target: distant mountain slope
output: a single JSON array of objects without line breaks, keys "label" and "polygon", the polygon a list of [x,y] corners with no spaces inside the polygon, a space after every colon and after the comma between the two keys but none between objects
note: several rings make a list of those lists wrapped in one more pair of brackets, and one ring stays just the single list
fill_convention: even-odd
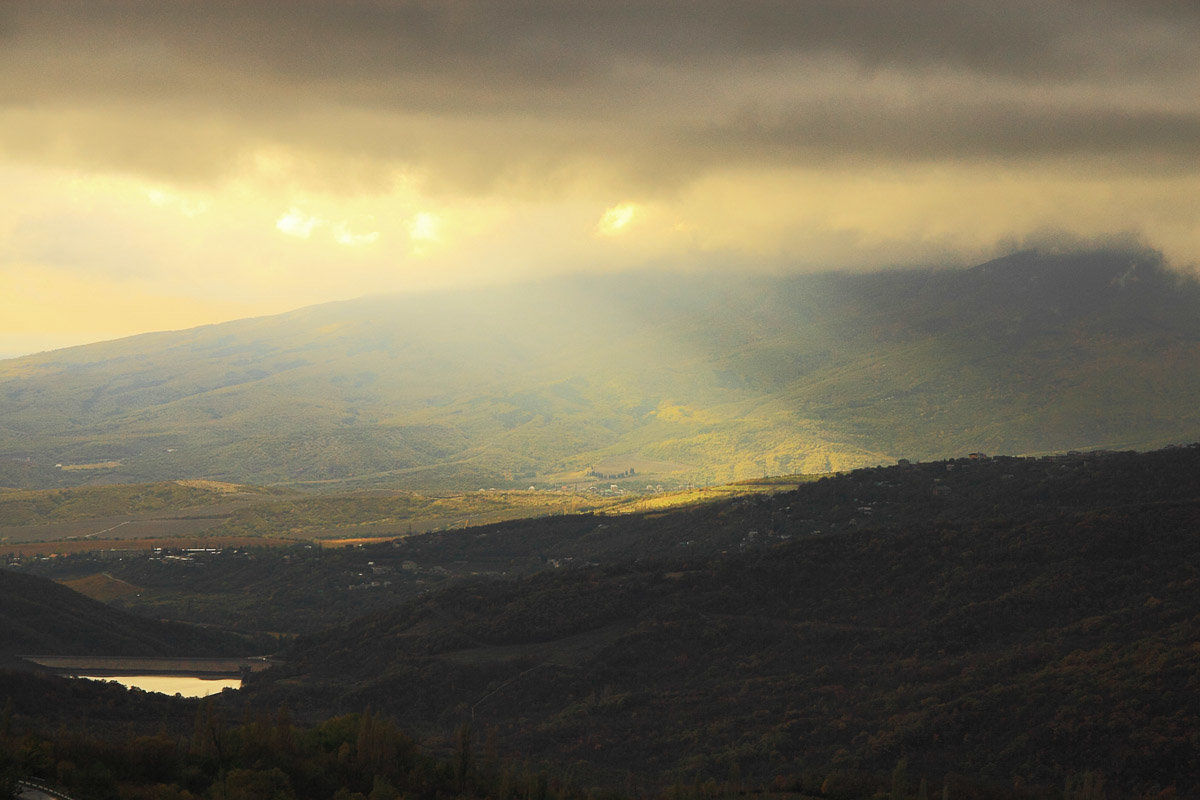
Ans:
[{"label": "distant mountain slope", "polygon": [[1022,253],[968,270],[842,275],[753,276],[641,274],[566,278],[527,286],[365,299],[179,332],[153,334],[0,362],[0,485],[30,486],[203,477],[242,482],[390,483],[418,487],[468,487],[582,480],[590,469],[705,482],[793,472],[820,472],[907,457],[929,458],[971,451],[1030,452],[1102,447],[1150,447],[1200,437],[1200,286],[1171,272],[1155,253],[1099,252],[1070,255]]},{"label": "distant mountain slope", "polygon": [[10,667],[17,663],[14,657],[18,655],[241,656],[244,645],[243,639],[178,623],[168,623],[139,617],[116,610],[47,579],[0,569],[0,666]]},{"label": "distant mountain slope", "polygon": [[[962,460],[860,470],[781,494],[645,518],[610,518],[581,534],[586,518],[564,519],[561,548],[623,543],[631,560],[546,572],[520,581],[476,580],[296,641],[283,666],[254,677],[247,689],[251,702],[320,714],[369,706],[420,732],[446,734],[467,722],[481,735],[494,727],[503,748],[566,765],[588,780],[622,781],[627,770],[658,784],[741,778],[756,786],[772,781],[829,797],[868,796],[851,788],[860,775],[885,776],[904,758],[914,786],[921,777],[937,788],[951,772],[979,777],[996,784],[1061,787],[1067,778],[1095,770],[1116,791],[1138,797],[1172,785],[1185,797],[1200,788],[1200,757],[1192,744],[1200,719],[1200,615],[1200,445],[1145,454],[1119,453],[1036,459]],[[487,538],[462,535],[463,548],[484,551],[505,533],[492,527]]]},{"label": "distant mountain slope", "polygon": [[[6,528],[116,518],[131,519],[139,515],[175,513],[204,509],[215,516],[220,511],[256,499],[274,496],[258,488],[199,481],[182,481],[150,484],[128,484],[120,486],[86,487],[40,491],[9,491],[0,493],[0,531],[8,532]],[[87,532],[93,534],[97,527]]]}]

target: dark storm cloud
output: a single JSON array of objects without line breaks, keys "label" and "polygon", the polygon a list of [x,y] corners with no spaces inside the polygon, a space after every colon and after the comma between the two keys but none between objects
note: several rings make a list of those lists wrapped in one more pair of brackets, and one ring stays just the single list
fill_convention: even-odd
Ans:
[{"label": "dark storm cloud", "polygon": [[698,159],[706,152],[739,153],[733,160],[743,166],[764,159],[797,163],[835,163],[855,158],[881,160],[936,160],[951,157],[959,160],[1057,158],[1128,160],[1141,171],[1153,170],[1157,163],[1167,169],[1182,161],[1192,163],[1200,154],[1200,115],[1162,111],[1127,111],[1091,108],[1073,111],[1027,104],[962,102],[924,107],[918,114],[909,109],[862,107],[847,100],[807,106],[802,112],[766,119],[754,112],[730,123],[695,133],[688,141]]},{"label": "dark storm cloud", "polygon": [[583,161],[650,184],[684,180],[713,165],[805,164],[882,159],[1041,158],[1079,154],[1176,160],[1194,158],[1200,136],[1200,4],[1185,2],[894,2],[887,0],[576,2],[319,2],[27,2],[8,5],[0,19],[0,110],[11,116],[0,147],[56,158],[109,161],[151,171],[210,172],[230,167],[240,147],[266,143],[305,147],[341,165],[347,159],[410,164],[461,183],[484,184],[533,172],[552,173]]}]

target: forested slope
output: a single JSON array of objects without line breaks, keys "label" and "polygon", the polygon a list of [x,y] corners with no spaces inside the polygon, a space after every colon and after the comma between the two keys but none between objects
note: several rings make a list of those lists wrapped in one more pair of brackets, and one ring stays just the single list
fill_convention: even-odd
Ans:
[{"label": "forested slope", "polygon": [[[777,778],[815,786],[864,774],[885,774],[904,758],[910,775],[936,783],[953,771],[1004,783],[1060,784],[1068,775],[1100,770],[1115,788],[1200,787],[1200,765],[1190,739],[1200,723],[1200,614],[1200,448],[1190,447],[1149,454],[1102,454],[1046,459],[965,460],[863,470],[764,500],[682,515],[700,545],[716,530],[741,526],[743,544],[603,565],[542,573],[520,581],[479,580],[296,642],[287,666],[258,676],[249,693],[260,701],[286,701],[307,714],[370,706],[421,732],[449,731],[465,722],[497,730],[505,745],[614,780],[623,770],[687,780],[736,775],[760,784]],[[599,535],[621,536],[622,521],[613,518]],[[814,516],[825,520],[819,533],[809,527]]]}]

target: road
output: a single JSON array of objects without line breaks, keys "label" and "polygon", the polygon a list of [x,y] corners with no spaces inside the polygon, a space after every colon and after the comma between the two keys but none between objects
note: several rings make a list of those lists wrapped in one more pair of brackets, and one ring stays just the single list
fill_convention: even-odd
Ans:
[{"label": "road", "polygon": [[75,800],[68,794],[58,793],[53,789],[44,785],[25,781],[18,782],[19,793],[15,796],[20,800]]}]

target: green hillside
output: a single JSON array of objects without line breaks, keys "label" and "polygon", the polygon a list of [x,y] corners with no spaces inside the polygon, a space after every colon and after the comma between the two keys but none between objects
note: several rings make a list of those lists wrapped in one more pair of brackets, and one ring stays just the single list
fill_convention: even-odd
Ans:
[{"label": "green hillside", "polygon": [[1155,447],[1200,436],[1200,412],[1192,401],[1200,389],[1200,286],[1169,271],[1155,253],[1102,252],[1072,255],[1019,254],[968,270],[932,270],[856,275],[738,276],[651,273],[569,278],[516,287],[365,299],[179,332],[153,334],[0,362],[0,485],[32,487],[195,478],[262,484],[470,489],[587,482],[590,473],[633,472],[651,482],[721,482],[766,474],[817,473],[908,458],[934,458],[974,451],[1026,453],[1107,447]]}]

